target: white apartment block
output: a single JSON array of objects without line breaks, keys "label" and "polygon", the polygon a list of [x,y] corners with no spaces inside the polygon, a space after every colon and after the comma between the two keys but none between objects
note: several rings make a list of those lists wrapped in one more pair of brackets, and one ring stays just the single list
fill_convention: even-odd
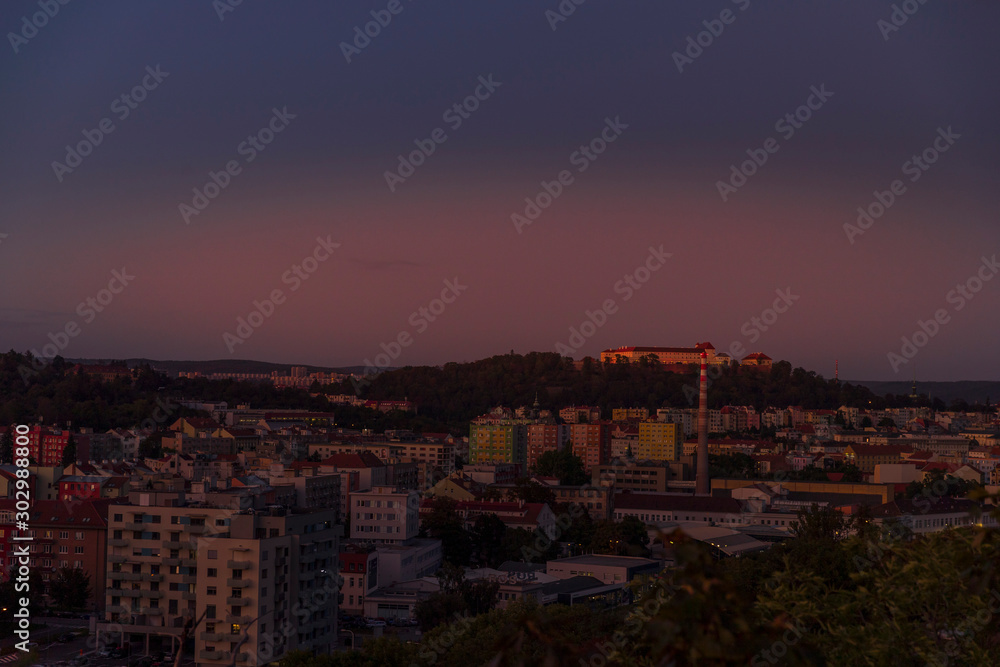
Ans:
[{"label": "white apartment block", "polygon": [[416,537],[419,530],[419,493],[415,491],[397,491],[395,487],[387,486],[375,486],[371,490],[354,492],[350,496],[350,516],[351,538],[378,544],[395,544],[404,543]]}]

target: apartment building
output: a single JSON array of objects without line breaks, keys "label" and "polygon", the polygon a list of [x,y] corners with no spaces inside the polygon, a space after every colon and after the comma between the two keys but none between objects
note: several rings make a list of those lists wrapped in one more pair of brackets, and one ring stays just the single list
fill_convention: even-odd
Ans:
[{"label": "apartment building", "polygon": [[611,422],[595,422],[573,424],[569,426],[570,441],[569,445],[573,454],[581,459],[585,471],[589,472],[592,468],[606,463],[610,460],[611,450]]},{"label": "apartment building", "polygon": [[[27,434],[29,455],[39,466],[61,466],[63,451],[68,443],[70,435],[69,431],[35,425],[30,427]],[[86,460],[90,457],[82,451],[78,442],[77,460]]]},{"label": "apartment building", "polygon": [[419,530],[419,514],[420,494],[413,490],[399,490],[395,487],[387,486],[375,486],[370,490],[351,493],[350,518],[351,538],[379,544],[395,544],[404,543],[416,537]]},{"label": "apartment building", "polygon": [[234,663],[241,667],[264,665],[295,649],[326,653],[336,648],[338,545],[343,532],[332,509],[315,511],[269,507],[242,510],[202,504],[186,504],[181,493],[162,498],[173,506],[151,505],[151,494],[132,493],[130,505],[114,506],[109,514],[108,537],[106,615],[97,632],[111,635],[112,641],[128,642],[148,650],[177,650],[184,625],[194,619],[202,619],[185,648],[199,667]]},{"label": "apartment building", "polygon": [[469,455],[471,464],[490,463],[511,463],[525,465],[527,458],[526,446],[527,442],[527,423],[518,423],[523,420],[503,420],[499,423],[471,423],[470,428]]},{"label": "apartment building", "polygon": [[[39,573],[44,581],[51,581],[59,568],[80,568],[90,577],[91,593],[87,608],[99,610],[103,609],[105,601],[103,594],[106,584],[105,576],[108,509],[113,500],[77,500],[66,502],[51,500],[35,500],[29,512],[29,534],[34,538],[28,545],[30,571]],[[0,499],[0,568],[5,574],[16,568],[18,563],[13,550],[19,543],[12,539],[16,530],[15,515],[16,499]]]},{"label": "apartment building", "polygon": [[375,548],[351,544],[346,544],[339,555],[341,583],[340,591],[343,601],[340,606],[341,610],[349,614],[359,615],[363,613],[365,599],[375,590],[379,587],[379,554]]},{"label": "apartment building", "polygon": [[641,460],[679,461],[681,455],[683,438],[678,424],[652,421],[639,423],[639,435],[633,453],[635,458]]},{"label": "apartment building", "polygon": [[569,426],[557,424],[536,423],[527,425],[527,457],[526,461],[528,469],[534,469],[537,465],[539,459],[545,452],[561,450],[569,439]]}]

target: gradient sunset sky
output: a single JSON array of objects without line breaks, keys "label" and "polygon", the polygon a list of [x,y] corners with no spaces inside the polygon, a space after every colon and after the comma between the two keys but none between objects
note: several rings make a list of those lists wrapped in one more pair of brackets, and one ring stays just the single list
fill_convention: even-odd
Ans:
[{"label": "gradient sunset sky", "polygon": [[[573,346],[576,359],[622,345],[689,346],[706,339],[725,352],[734,342],[832,377],[835,358],[843,379],[903,379],[929,380],[1000,380],[1000,279],[987,261],[1000,253],[998,4],[992,1],[900,3],[919,8],[897,30],[887,31],[894,3],[869,0],[826,2],[701,1],[629,3],[589,0],[552,28],[558,0],[458,1],[400,0],[401,11],[347,63],[341,44],[391,2],[245,1],[219,17],[220,0],[70,2],[26,39],[23,19],[41,11],[36,1],[9,0],[0,5],[0,91],[0,349],[40,350],[71,322],[81,329],[60,352],[68,358],[241,359],[333,366],[362,365],[405,331],[413,338],[392,365],[436,364]],[[438,127],[448,136],[413,174],[391,192],[384,174]],[[231,353],[222,337],[276,288],[288,299]],[[771,136],[781,147],[725,202],[716,185]],[[232,159],[242,170],[188,225],[178,209]],[[851,242],[844,228],[897,178],[907,187],[882,217]],[[517,231],[511,218],[565,169],[574,180],[532,224]],[[251,163],[237,151],[242,141],[268,124],[276,107],[296,116]],[[628,126],[582,174],[570,160],[574,151],[599,136],[609,117]],[[105,117],[115,126],[72,172],[58,178],[53,167]],[[315,249],[318,236],[341,244],[296,291],[281,276]],[[661,247],[672,255],[627,302],[615,285]],[[500,85],[454,131],[442,115],[490,76]],[[136,278],[90,321],[78,308],[123,268]],[[894,368],[888,357],[941,309],[948,316],[912,359]],[[814,86],[833,93],[789,139],[774,124],[808,100]],[[940,128],[959,136],[914,183],[901,168],[935,142]],[[167,76],[122,120],[111,105],[158,66]],[[425,330],[410,317],[456,279],[467,287]],[[724,12],[733,20],[679,73],[675,56]],[[581,346],[571,344],[571,331],[610,298],[616,310]],[[764,331],[752,325],[786,288],[799,298]],[[949,292],[978,274],[992,278],[960,308]]]}]

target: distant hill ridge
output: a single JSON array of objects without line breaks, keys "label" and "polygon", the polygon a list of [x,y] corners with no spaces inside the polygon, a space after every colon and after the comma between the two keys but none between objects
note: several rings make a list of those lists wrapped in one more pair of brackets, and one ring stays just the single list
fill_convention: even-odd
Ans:
[{"label": "distant hill ridge", "polygon": [[[985,404],[988,398],[991,404],[996,404],[1000,397],[1000,381],[965,381],[943,382],[921,382],[917,381],[917,395],[927,395],[930,399],[938,398],[947,404],[954,400],[964,400],[970,404]],[[897,395],[909,395],[912,390],[912,381],[852,381],[850,383],[866,387],[877,395],[882,396],[889,393]]]},{"label": "distant hill ridge", "polygon": [[130,368],[147,364],[156,369],[164,371],[171,375],[175,375],[179,372],[199,372],[206,376],[215,373],[246,373],[250,374],[269,373],[276,371],[287,373],[292,366],[305,366],[309,372],[340,373],[360,372],[364,370],[363,366],[339,368],[323,367],[304,364],[284,364],[242,359],[226,359],[199,361],[158,360],[143,358],[129,358],[125,359],[67,359],[70,363],[91,364],[104,364],[114,361],[124,361]]}]

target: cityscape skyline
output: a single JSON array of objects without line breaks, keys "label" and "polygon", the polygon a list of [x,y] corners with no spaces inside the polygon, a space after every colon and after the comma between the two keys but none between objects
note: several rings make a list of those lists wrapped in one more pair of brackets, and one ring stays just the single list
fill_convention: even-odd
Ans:
[{"label": "cityscape skyline", "polygon": [[746,1],[629,9],[586,3],[565,16],[523,0],[496,8],[401,2],[393,13],[385,2],[295,6],[276,13],[246,3],[226,10],[118,2],[63,6],[40,27],[31,23],[37,4],[11,3],[0,10],[10,48],[0,65],[13,104],[0,109],[0,138],[9,157],[0,168],[0,336],[4,349],[31,350],[64,339],[67,358],[254,359],[335,367],[360,366],[398,344],[391,366],[436,365],[518,351],[557,351],[577,359],[623,345],[688,345],[708,339],[725,351],[735,344],[832,377],[836,359],[843,379],[944,381],[996,379],[1000,353],[992,342],[1000,321],[996,255],[997,91],[983,84],[1000,70],[988,31],[1000,8],[982,3],[952,7],[924,5],[901,19],[887,6],[852,0],[834,7],[770,7]]}]

